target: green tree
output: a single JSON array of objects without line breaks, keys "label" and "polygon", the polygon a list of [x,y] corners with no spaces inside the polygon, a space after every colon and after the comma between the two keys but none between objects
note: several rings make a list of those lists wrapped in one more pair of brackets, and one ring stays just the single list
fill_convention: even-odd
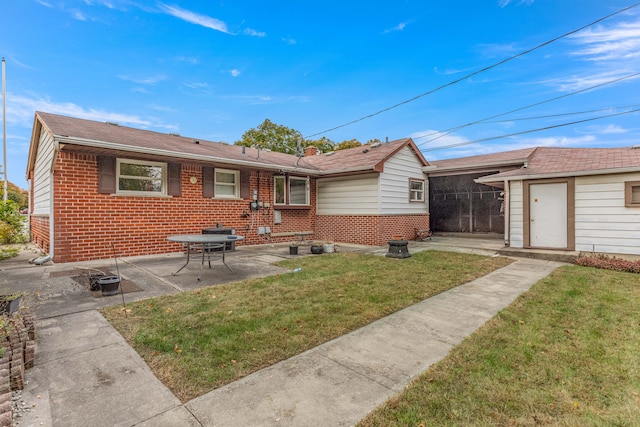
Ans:
[{"label": "green tree", "polygon": [[[10,182],[7,182],[7,200],[13,200],[18,204],[20,209],[24,209],[28,207],[28,192],[19,188],[19,187],[14,184]],[[0,201],[4,200],[4,180],[0,180]],[[0,175],[3,175],[2,168],[0,166]]]},{"label": "green tree", "polygon": [[297,130],[273,123],[269,119],[265,119],[258,127],[250,129],[243,134],[240,140],[235,142],[234,145],[259,147],[263,149],[290,154],[296,154],[298,144],[304,147],[304,140],[302,134]]},{"label": "green tree", "polygon": [[8,202],[0,201],[0,243],[15,243],[23,241],[24,237],[22,233],[23,230],[24,218],[20,213],[18,203],[12,200],[6,200]]},{"label": "green tree", "polygon": [[345,140],[340,143],[336,145],[335,150],[341,150],[358,147],[362,145],[357,139],[352,139],[350,140]]},{"label": "green tree", "polygon": [[302,143],[304,147],[311,146],[315,146],[320,152],[327,153],[335,150],[336,144],[331,140],[323,136],[317,140],[306,140]]}]

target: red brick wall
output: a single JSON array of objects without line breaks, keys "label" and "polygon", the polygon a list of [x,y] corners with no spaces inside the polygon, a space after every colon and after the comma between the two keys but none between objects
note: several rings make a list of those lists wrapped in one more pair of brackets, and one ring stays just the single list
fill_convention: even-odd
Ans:
[{"label": "red brick wall", "polygon": [[[406,239],[414,239],[416,229],[429,229],[429,215],[371,216],[316,216],[316,187],[314,179],[310,181],[310,206],[304,209],[275,207],[282,213],[282,224],[274,224],[273,176],[271,172],[251,171],[250,190],[259,189],[259,199],[270,204],[269,208],[253,211],[249,209],[250,198],[239,200],[223,200],[202,197],[202,168],[197,164],[182,164],[182,196],[158,198],[154,197],[120,196],[98,193],[98,173],[97,156],[79,153],[59,152],[54,173],[54,262],[66,262],[110,258],[113,254],[112,243],[118,256],[133,256],[175,252],[181,249],[180,244],[167,242],[167,236],[175,234],[200,233],[202,228],[214,227],[219,223],[226,227],[235,228],[237,233],[247,238],[237,245],[292,241],[295,237],[272,237],[268,234],[258,235],[258,227],[270,227],[272,234],[311,230],[315,232],[313,239],[370,245],[383,245],[397,234]],[[49,252],[49,218],[37,216],[31,219],[32,239],[44,252]],[[190,182],[190,177],[197,177],[196,185]]]},{"label": "red brick wall", "polygon": [[[273,225],[273,173],[251,171],[251,190],[259,188],[259,199],[271,204],[270,208],[252,212],[249,208],[250,199],[238,200],[221,200],[202,197],[202,170],[200,166],[191,164],[182,164],[182,196],[163,198],[98,194],[98,170],[96,155],[60,152],[54,172],[54,208],[55,262],[65,262],[107,258],[112,256],[112,243],[118,256],[131,256],[175,252],[180,250],[180,244],[167,242],[167,236],[175,234],[200,233],[202,228],[215,227],[218,222],[225,227],[236,228],[236,233],[245,236],[246,240],[237,244],[252,244],[290,240],[291,238],[271,238],[267,235],[257,235],[258,227],[269,226],[273,232],[313,230],[315,226],[315,182],[311,182],[311,207],[301,210],[282,210],[282,224]],[[197,177],[197,184],[190,183],[190,177]]]},{"label": "red brick wall", "polygon": [[348,216],[318,215],[316,219],[316,230],[315,239],[329,241],[381,246],[386,244],[390,240],[394,238],[413,240],[416,234],[416,229],[429,230],[429,214],[416,214],[414,215],[376,215]]},{"label": "red brick wall", "polygon": [[50,249],[50,242],[49,237],[50,233],[49,218],[48,216],[30,216],[30,227],[31,241],[44,252],[48,253]]}]

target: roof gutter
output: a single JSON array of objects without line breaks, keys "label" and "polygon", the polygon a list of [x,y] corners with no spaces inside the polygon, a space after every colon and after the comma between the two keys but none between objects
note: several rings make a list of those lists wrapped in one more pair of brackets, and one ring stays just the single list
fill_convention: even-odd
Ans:
[{"label": "roof gutter", "polygon": [[334,175],[354,174],[360,172],[379,172],[375,166],[363,166],[361,167],[350,168],[337,170],[315,171],[317,172],[315,173],[323,177]]},{"label": "roof gutter", "polygon": [[[144,148],[144,154],[148,154],[196,161],[209,162],[218,162],[228,164],[279,171],[282,170],[289,172],[300,172],[312,175],[318,175],[319,171],[315,170],[291,166],[269,164],[265,163],[230,159],[211,156],[182,153],[177,153],[172,151],[159,149],[150,149]],[[55,139],[60,143],[78,145],[95,148],[129,152],[141,154],[141,149],[137,147],[96,140],[55,135]]]},{"label": "roof gutter", "polygon": [[448,172],[469,170],[483,168],[490,168],[512,166],[520,165],[524,165],[528,162],[529,158],[525,157],[526,158],[515,159],[507,161],[499,161],[479,163],[461,166],[441,167],[437,165],[433,165],[434,161],[430,166],[426,166],[422,168],[423,172]]},{"label": "roof gutter", "polygon": [[522,180],[528,180],[554,178],[561,178],[570,176],[575,177],[599,175],[615,174],[640,172],[640,167],[634,166],[635,167],[617,168],[613,168],[598,170],[550,173],[544,174],[518,175],[503,177],[492,175],[478,178],[474,180],[476,183],[487,184],[487,183],[515,181]]}]

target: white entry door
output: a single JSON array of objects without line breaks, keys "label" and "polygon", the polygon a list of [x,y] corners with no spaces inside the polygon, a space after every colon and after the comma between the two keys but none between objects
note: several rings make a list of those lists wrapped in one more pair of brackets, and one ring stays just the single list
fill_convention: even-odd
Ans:
[{"label": "white entry door", "polygon": [[557,248],[567,248],[568,231],[567,226],[567,183],[549,183],[545,184],[531,184],[529,187],[530,247]]}]

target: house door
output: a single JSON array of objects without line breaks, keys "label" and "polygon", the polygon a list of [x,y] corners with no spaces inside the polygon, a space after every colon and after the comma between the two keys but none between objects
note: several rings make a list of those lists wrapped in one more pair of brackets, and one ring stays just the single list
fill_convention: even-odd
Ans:
[{"label": "house door", "polygon": [[530,241],[529,243],[531,247],[551,248],[567,248],[568,244],[567,240],[568,236],[567,188],[568,184],[565,182],[557,183],[533,184],[529,185],[529,218],[530,224],[529,231]]}]

